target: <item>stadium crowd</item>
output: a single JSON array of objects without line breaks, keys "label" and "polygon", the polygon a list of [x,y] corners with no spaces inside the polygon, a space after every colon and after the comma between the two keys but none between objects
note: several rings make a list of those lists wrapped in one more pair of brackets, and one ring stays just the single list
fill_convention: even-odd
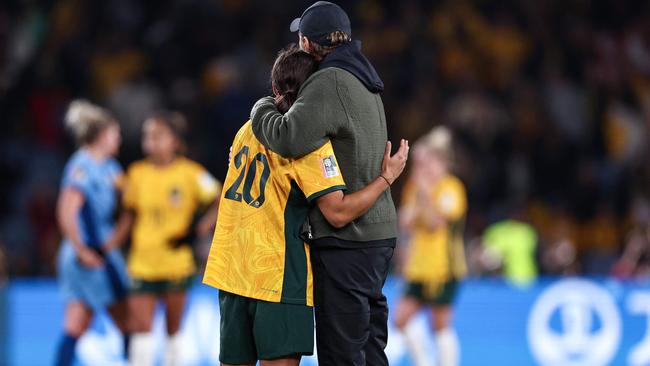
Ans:
[{"label": "stadium crowd", "polygon": [[[492,224],[514,220],[527,223],[536,240],[530,253],[541,274],[613,274],[625,278],[650,273],[650,161],[648,150],[650,118],[650,3],[629,0],[585,1],[383,1],[364,0],[340,2],[353,19],[353,38],[362,40],[364,53],[370,58],[387,86],[383,95],[391,137],[416,140],[438,124],[451,127],[456,139],[454,170],[468,187],[469,211],[465,234],[472,272],[478,273],[505,266],[507,251],[490,256],[488,233]],[[310,2],[291,0],[278,4],[247,0],[134,1],[64,0],[56,1],[9,1],[0,3],[0,231],[0,254],[9,275],[53,275],[60,236],[53,213],[63,164],[74,147],[64,130],[62,117],[70,100],[84,96],[109,108],[121,122],[124,143],[119,159],[124,165],[141,157],[139,142],[142,121],[150,112],[164,107],[182,110],[190,120],[189,155],[202,163],[221,180],[225,173],[230,143],[258,97],[270,94],[268,74],[279,47],[294,40],[286,25]],[[399,202],[400,186],[392,191]]]}]

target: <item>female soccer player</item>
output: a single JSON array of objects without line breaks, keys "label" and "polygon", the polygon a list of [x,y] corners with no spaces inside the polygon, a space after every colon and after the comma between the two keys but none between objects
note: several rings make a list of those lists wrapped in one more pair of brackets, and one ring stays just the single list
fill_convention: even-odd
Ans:
[{"label": "female soccer player", "polygon": [[[130,359],[133,365],[144,366],[152,365],[154,360],[152,338],[150,334],[156,304],[159,299],[165,304],[166,324],[168,336],[164,360],[164,365],[180,365],[180,340],[178,333],[186,299],[186,293],[196,269],[191,244],[195,236],[204,236],[210,234],[216,220],[217,199],[221,185],[199,164],[182,156],[185,148],[183,137],[186,127],[185,118],[178,112],[160,112],[144,121],[142,145],[146,158],[130,165],[127,171],[123,204],[125,211],[120,221],[132,226],[131,247],[128,257],[128,270],[133,279],[129,301],[130,324],[133,334],[130,350]],[[203,214],[200,220],[195,219],[198,213]]]},{"label": "female soccer player", "polygon": [[75,101],[70,106],[66,116],[66,125],[73,133],[80,148],[72,155],[65,168],[57,208],[57,218],[64,237],[58,257],[59,282],[66,302],[63,339],[60,345],[57,358],[57,365],[69,365],[73,364],[76,342],[89,326],[94,312],[107,307],[117,325],[123,332],[126,328],[126,305],[125,298],[128,280],[125,264],[114,239],[113,213],[118,201],[116,188],[122,174],[121,168],[113,157],[118,151],[120,143],[120,132],[118,124],[106,110],[84,101]]},{"label": "female soccer player", "polygon": [[403,331],[415,363],[419,366],[428,364],[426,357],[427,353],[406,326],[414,314],[424,306],[431,308],[438,349],[439,366],[456,366],[458,362],[458,343],[454,332],[451,327],[451,307],[459,281],[467,273],[463,248],[462,232],[467,203],[465,190],[461,181],[450,173],[449,166],[451,155],[451,134],[445,127],[437,127],[419,141],[414,148],[414,164],[410,180],[405,188],[403,196],[403,205],[400,211],[400,225],[402,230],[410,234],[410,248],[403,272],[406,282],[406,291],[396,310],[395,322],[398,328]]}]

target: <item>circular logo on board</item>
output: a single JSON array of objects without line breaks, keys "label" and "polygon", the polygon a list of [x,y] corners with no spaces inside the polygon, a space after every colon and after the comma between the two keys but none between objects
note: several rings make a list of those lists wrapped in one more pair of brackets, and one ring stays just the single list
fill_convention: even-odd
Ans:
[{"label": "circular logo on board", "polygon": [[615,303],[611,295],[601,287],[590,281],[578,279],[570,279],[561,281],[547,288],[537,300],[530,313],[528,324],[528,342],[534,357],[543,366],[596,366],[609,364],[616,353],[621,337],[621,319]]}]

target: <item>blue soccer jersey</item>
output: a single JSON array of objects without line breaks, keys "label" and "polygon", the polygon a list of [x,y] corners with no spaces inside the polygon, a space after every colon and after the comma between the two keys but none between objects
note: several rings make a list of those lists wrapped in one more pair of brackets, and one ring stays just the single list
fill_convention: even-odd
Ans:
[{"label": "blue soccer jersey", "polygon": [[[85,201],[79,215],[79,228],[81,238],[86,245],[99,248],[107,241],[112,232],[114,224],[114,213],[118,201],[116,183],[122,171],[120,165],[113,159],[97,161],[86,150],[79,150],[71,157],[64,170],[61,188],[73,187],[83,194]],[[79,301],[95,309],[101,309],[124,298],[129,281],[125,263],[118,248],[104,254],[105,265],[100,268],[87,268],[78,261],[76,252],[67,237],[63,242],[59,252],[58,261],[59,282],[65,301]]]},{"label": "blue soccer jersey", "polygon": [[107,159],[103,161],[97,161],[86,150],[79,150],[71,157],[64,170],[62,184],[62,188],[73,187],[79,190],[85,198],[85,202],[80,214],[79,220],[82,240],[89,246],[99,246],[108,239],[114,224],[113,215],[118,201],[116,187],[116,181],[123,170],[115,159]]}]

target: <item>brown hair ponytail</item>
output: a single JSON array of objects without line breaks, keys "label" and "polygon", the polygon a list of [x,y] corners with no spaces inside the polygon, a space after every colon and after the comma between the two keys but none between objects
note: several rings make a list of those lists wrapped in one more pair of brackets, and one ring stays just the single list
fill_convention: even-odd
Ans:
[{"label": "brown hair ponytail", "polygon": [[279,52],[270,75],[275,96],[275,102],[278,109],[282,114],[286,113],[296,100],[300,88],[310,75],[316,71],[317,67],[317,63],[314,57],[305,52],[300,50],[294,42],[286,48]]}]

